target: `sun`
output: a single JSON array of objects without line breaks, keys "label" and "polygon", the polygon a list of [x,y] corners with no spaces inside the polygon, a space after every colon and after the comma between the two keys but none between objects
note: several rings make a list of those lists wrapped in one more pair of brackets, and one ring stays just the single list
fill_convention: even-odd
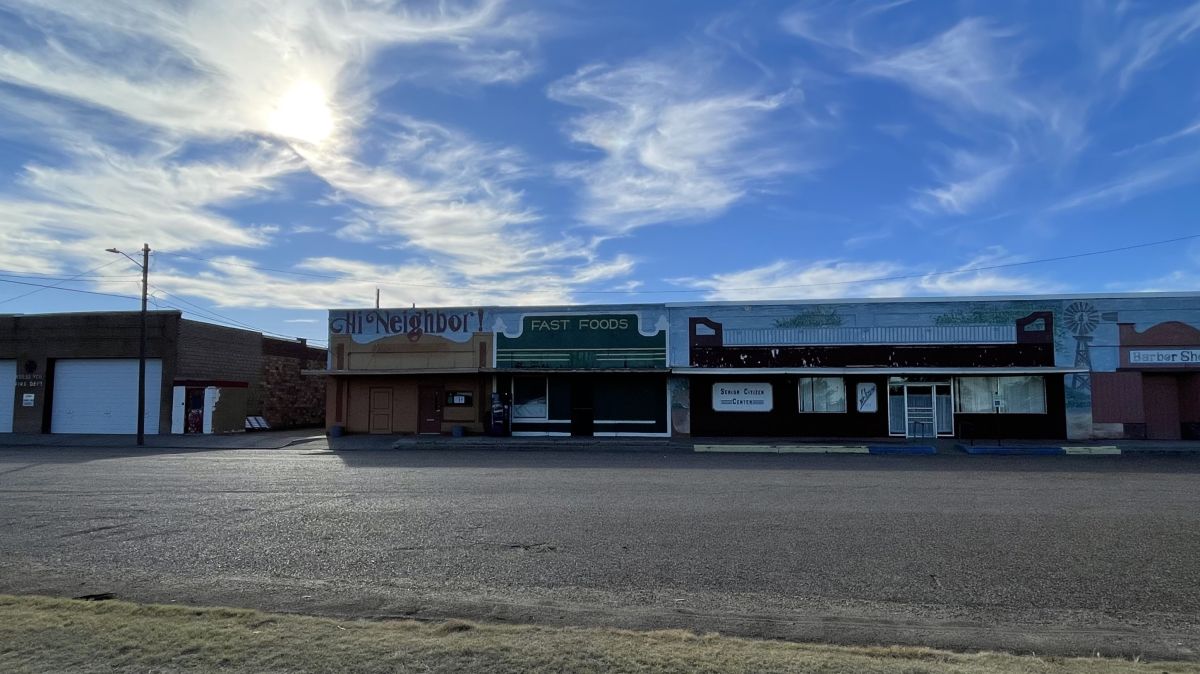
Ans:
[{"label": "sun", "polygon": [[281,136],[310,143],[320,143],[331,135],[335,128],[334,118],[326,92],[322,87],[310,81],[304,81],[294,84],[276,103],[269,117],[269,127],[272,132]]}]

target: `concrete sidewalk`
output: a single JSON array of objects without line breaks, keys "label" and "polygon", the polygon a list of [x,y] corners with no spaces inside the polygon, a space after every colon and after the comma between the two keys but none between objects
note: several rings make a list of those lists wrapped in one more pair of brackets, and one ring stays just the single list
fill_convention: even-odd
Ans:
[{"label": "concrete sidewalk", "polygon": [[[226,434],[146,435],[144,449],[278,449],[308,442],[325,440],[322,429],[315,428],[275,431],[265,431]],[[38,447],[91,448],[136,448],[136,435],[58,434],[26,434],[10,433],[0,435],[0,448]]]}]

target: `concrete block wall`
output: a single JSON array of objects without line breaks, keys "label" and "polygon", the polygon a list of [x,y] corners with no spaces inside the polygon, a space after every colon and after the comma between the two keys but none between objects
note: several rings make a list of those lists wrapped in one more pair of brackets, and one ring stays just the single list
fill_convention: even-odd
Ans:
[{"label": "concrete block wall", "polygon": [[263,338],[260,333],[182,319],[179,326],[178,359],[175,375],[175,380],[224,381],[245,382],[248,386],[245,416],[262,415],[263,349]]}]

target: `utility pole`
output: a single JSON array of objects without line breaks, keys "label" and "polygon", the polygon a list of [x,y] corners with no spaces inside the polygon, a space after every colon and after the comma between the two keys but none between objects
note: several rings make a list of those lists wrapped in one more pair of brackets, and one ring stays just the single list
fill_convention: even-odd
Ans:
[{"label": "utility pole", "polygon": [[136,442],[138,446],[144,446],[145,424],[145,409],[146,405],[145,392],[147,337],[147,319],[148,277],[150,246],[145,242],[142,249],[143,258],[140,264],[133,258],[116,248],[108,248],[106,252],[120,254],[142,267],[142,286],[140,322],[139,358],[138,390],[137,435]]},{"label": "utility pole", "polygon": [[137,445],[144,446],[146,401],[145,396],[147,333],[148,274],[150,247],[145,242],[143,246],[141,311],[140,324],[138,394]]},{"label": "utility pole", "polygon": [[375,303],[375,308],[378,309],[380,308],[380,290],[377,286],[376,292]]}]

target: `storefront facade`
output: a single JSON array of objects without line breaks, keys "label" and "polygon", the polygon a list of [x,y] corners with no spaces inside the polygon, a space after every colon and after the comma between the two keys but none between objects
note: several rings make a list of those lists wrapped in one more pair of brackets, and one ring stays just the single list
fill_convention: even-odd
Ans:
[{"label": "storefront facade", "polygon": [[505,431],[517,435],[566,436],[667,436],[667,314],[664,306],[621,305],[604,307],[505,307],[331,310],[327,424],[354,433],[400,434],[483,433],[490,420],[493,392],[509,412]]},{"label": "storefront facade", "polygon": [[512,434],[554,436],[772,436],[792,438],[981,438],[1072,439],[1127,438],[1169,439],[1200,437],[1200,294],[1179,293],[993,298],[706,303],[331,311],[327,422],[351,432],[398,433],[484,432],[489,421],[493,393],[506,406]]},{"label": "storefront facade", "polygon": [[531,311],[514,314],[496,334],[496,359],[497,387],[511,400],[512,435],[667,437],[667,315],[664,307],[627,306],[598,308],[578,307],[573,310]]},{"label": "storefront facade", "polygon": [[811,438],[851,438],[916,437],[1079,439],[1126,437],[1161,439],[1197,437],[1200,352],[1200,299],[1192,294],[960,299],[851,300],[778,303],[669,304],[672,331],[672,374],[681,380],[673,387],[673,430],[698,436],[742,435]]}]

